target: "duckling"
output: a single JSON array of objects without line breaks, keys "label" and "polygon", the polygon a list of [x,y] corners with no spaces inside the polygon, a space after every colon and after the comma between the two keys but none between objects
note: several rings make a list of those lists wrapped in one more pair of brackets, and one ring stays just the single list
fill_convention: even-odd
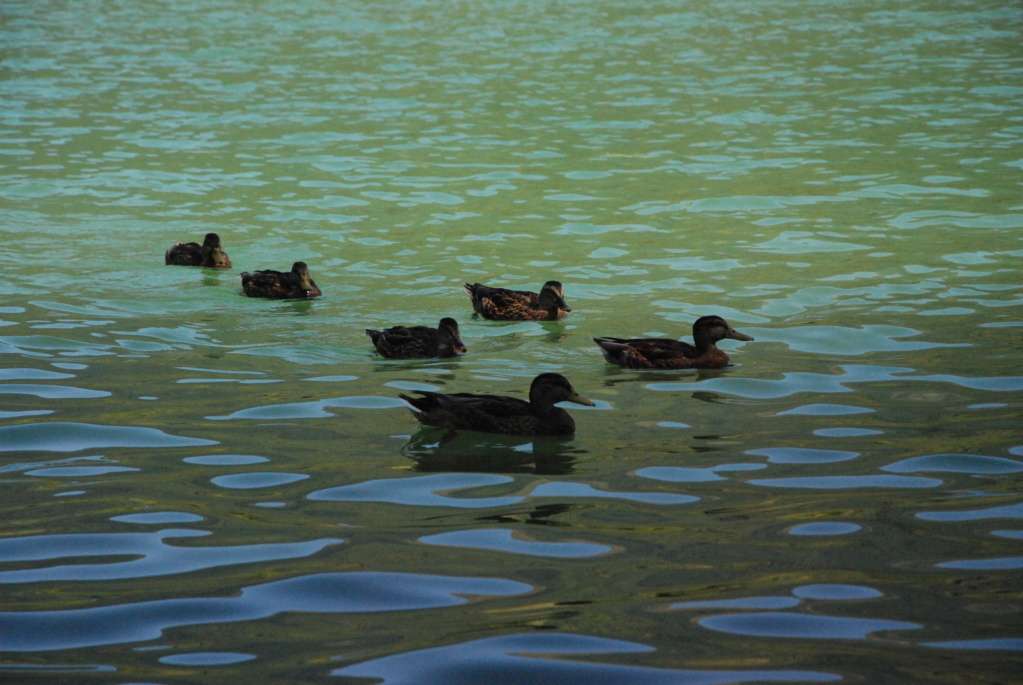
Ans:
[{"label": "duckling", "polygon": [[659,338],[644,339],[594,338],[595,342],[600,346],[607,362],[634,369],[651,369],[721,368],[730,364],[728,355],[716,347],[716,342],[726,338],[744,341],[754,341],[752,337],[736,331],[720,316],[703,316],[693,324],[693,336],[695,345],[671,339]]},{"label": "duckling", "polygon": [[464,289],[471,299],[476,316],[492,320],[557,320],[566,316],[572,310],[565,301],[563,285],[557,281],[547,281],[539,293],[491,287],[477,283],[473,284],[463,283]]},{"label": "duckling", "polygon": [[447,317],[441,319],[436,329],[425,326],[416,326],[412,327],[396,326],[381,330],[366,329],[365,331],[380,355],[387,358],[400,359],[460,356],[466,352],[466,347],[461,340],[458,324],[453,318]]},{"label": "duckling", "polygon": [[294,263],[291,272],[283,272],[272,270],[260,270],[253,273],[243,272],[241,276],[241,281],[245,294],[250,297],[257,297],[275,299],[298,299],[319,297],[323,294],[310,277],[306,263],[300,261]]},{"label": "duckling", "polygon": [[232,267],[232,263],[226,252],[222,251],[220,238],[217,233],[207,233],[201,246],[194,242],[178,243],[170,248],[165,252],[165,265],[196,266],[215,268],[228,269]]},{"label": "duckling", "polygon": [[554,373],[544,373],[535,377],[530,386],[529,401],[510,397],[463,393],[447,394],[435,392],[416,391],[420,397],[415,398],[400,394],[400,398],[405,401],[416,418],[423,424],[444,427],[450,430],[461,429],[514,435],[570,435],[575,433],[575,423],[567,411],[554,405],[559,402],[566,401],[593,407],[593,402],[579,395],[564,376]]}]

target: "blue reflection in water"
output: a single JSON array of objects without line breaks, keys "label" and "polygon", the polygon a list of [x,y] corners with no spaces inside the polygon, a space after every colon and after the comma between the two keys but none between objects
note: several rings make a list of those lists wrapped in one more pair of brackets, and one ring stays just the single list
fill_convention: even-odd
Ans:
[{"label": "blue reflection in water", "polygon": [[883,433],[883,431],[869,429],[851,428],[833,428],[829,429],[820,429],[813,431],[814,434],[824,437],[861,437],[873,435],[878,435]]},{"label": "blue reflection in water", "polygon": [[699,497],[669,493],[610,492],[599,490],[589,485],[583,483],[561,482],[549,482],[537,486],[529,494],[533,497],[556,497],[561,498],[570,497],[620,499],[659,504],[683,504],[698,501]]},{"label": "blue reflection in water", "polygon": [[946,562],[935,564],[939,568],[978,570],[1010,570],[1023,568],[1023,557],[1008,557],[1006,558],[999,558],[979,560],[969,560]]},{"label": "blue reflection in water", "polygon": [[941,486],[943,481],[935,479],[901,476],[884,476],[877,475],[869,476],[800,477],[753,480],[747,481],[751,484],[759,486],[816,489],[889,488],[929,488]]},{"label": "blue reflection in water", "polygon": [[1023,377],[1016,376],[971,378],[949,375],[909,376],[900,375],[914,372],[913,368],[858,365],[843,365],[841,375],[829,375],[803,372],[785,373],[780,380],[773,380],[725,376],[703,380],[699,384],[672,382],[647,384],[650,390],[674,392],[695,390],[734,395],[754,399],[776,399],[804,392],[818,394],[853,392],[845,385],[854,383],[905,382],[932,382],[951,383],[965,388],[997,392],[1017,392],[1023,389]]},{"label": "blue reflection in water", "polygon": [[815,639],[866,639],[872,632],[890,630],[908,630],[922,628],[920,624],[888,620],[816,616],[784,612],[776,613],[741,614],[710,617],[699,620],[699,625],[715,631],[760,637]]},{"label": "blue reflection in water", "polygon": [[0,451],[44,451],[69,452],[108,447],[124,447],[145,448],[204,446],[219,444],[216,441],[174,436],[157,429],[141,427],[107,426],[68,422],[52,422],[15,425],[0,428]]},{"label": "blue reflection in water", "polygon": [[71,386],[28,384],[2,384],[0,388],[0,394],[25,394],[47,399],[90,399],[110,396],[111,392],[84,389]]},{"label": "blue reflection in water", "polygon": [[564,633],[533,633],[488,638],[385,657],[331,671],[334,676],[381,679],[384,685],[419,685],[423,683],[457,683],[461,685],[493,685],[497,683],[525,683],[607,685],[717,685],[748,682],[834,682],[842,679],[839,675],[810,671],[753,670],[745,671],[698,671],[639,667],[545,658],[539,655],[635,654],[655,651],[650,647],[636,643]]},{"label": "blue reflection in water", "polygon": [[1023,651],[1023,638],[995,638],[991,639],[968,640],[941,642],[925,643],[921,646],[939,648],[965,650],[992,650]]},{"label": "blue reflection in water", "polygon": [[873,588],[861,586],[842,584],[816,584],[797,587],[793,591],[794,596],[803,599],[832,600],[832,601],[873,599],[883,597],[883,593]]},{"label": "blue reflection in water", "polygon": [[507,529],[478,529],[458,531],[421,537],[419,541],[426,544],[492,550],[524,555],[557,558],[569,558],[592,557],[610,552],[613,548],[609,546],[582,542],[540,542],[514,539],[514,531]]},{"label": "blue reflection in water", "polygon": [[781,464],[811,464],[839,462],[854,459],[861,454],[857,452],[821,449],[790,447],[773,448],[750,450],[745,453],[760,456],[767,456],[769,462]]},{"label": "blue reflection in water", "polygon": [[978,474],[996,474],[1015,473],[1023,471],[1023,462],[1004,458],[962,454],[938,454],[912,458],[900,461],[880,468],[881,470],[897,473],[909,473],[926,471],[955,472]]},{"label": "blue reflection in water", "polygon": [[482,474],[436,474],[424,476],[376,480],[316,491],[306,496],[309,500],[332,501],[362,501],[381,502],[419,506],[437,506],[467,508],[498,507],[522,502],[524,497],[460,498],[448,497],[438,492],[511,483],[513,479],[505,476]]},{"label": "blue reflection in water", "polygon": [[42,568],[0,571],[0,584],[74,580],[79,581],[107,580],[171,575],[224,566],[308,557],[329,546],[342,543],[342,539],[322,539],[304,542],[221,547],[176,547],[163,543],[166,538],[201,537],[209,535],[208,531],[185,529],[167,529],[149,533],[131,533],[52,535],[0,539],[0,562],[7,563],[99,556],[138,556],[143,558],[122,562],[83,564],[64,564]]},{"label": "blue reflection in water", "polygon": [[[759,470],[767,468],[765,464],[726,464],[705,468],[677,467],[648,467],[639,469],[634,473],[639,477],[669,482],[710,482],[724,480],[726,479],[717,472],[733,472]],[[699,498],[694,497],[693,501]]]},{"label": "blue reflection in water", "polygon": [[919,335],[920,331],[910,328],[887,325],[867,325],[859,329],[834,326],[802,326],[794,328],[750,328],[757,342],[778,342],[786,344],[793,350],[820,354],[857,356],[876,352],[901,352],[943,347],[969,347],[969,344],[932,343],[919,341],[903,342],[895,339]]},{"label": "blue reflection in water", "polygon": [[920,519],[936,521],[954,521],[959,522],[995,518],[1023,518],[1023,503],[996,507],[987,509],[963,511],[933,512],[926,512],[915,514]]},{"label": "blue reflection in water", "polygon": [[[884,630],[904,630],[921,628],[919,624],[888,620],[836,617],[786,612],[767,612],[752,614],[730,614],[703,618],[697,622],[703,627],[722,632],[762,637],[808,638],[818,639],[864,639],[872,632]],[[876,599],[884,595],[871,587],[839,584],[816,584],[797,587],[792,592],[792,597],[757,597],[720,600],[684,602],[671,605],[670,609],[776,609],[793,608],[801,604],[803,600],[845,601]]]},{"label": "blue reflection in water", "polygon": [[171,655],[159,658],[159,662],[170,665],[187,666],[214,666],[235,664],[257,659],[256,655],[240,653],[220,652],[203,652],[201,653],[194,653]]},{"label": "blue reflection in water", "polygon": [[503,596],[524,594],[532,590],[532,586],[519,582],[499,579],[395,573],[330,573],[304,576],[243,588],[241,596],[228,598],[189,598],[154,601],[75,610],[24,612],[0,612],[0,651],[46,651],[145,641],[159,638],[164,630],[182,626],[258,620],[285,612],[342,613],[400,611],[457,606],[469,601],[464,597],[475,595]]},{"label": "blue reflection in water", "polygon": [[821,403],[805,405],[777,413],[776,416],[795,415],[818,416],[828,416],[851,415],[867,413],[873,413],[875,410],[869,408],[846,405]]},{"label": "blue reflection in water", "polygon": [[40,469],[36,470],[26,471],[24,475],[39,477],[74,478],[83,478],[92,477],[114,473],[133,472],[141,471],[140,469],[129,467],[107,466],[80,466],[76,467],[61,467]]},{"label": "blue reflection in water", "polygon": [[363,409],[387,409],[405,406],[402,401],[396,398],[377,396],[349,396],[308,402],[261,406],[238,411],[226,416],[207,416],[211,420],[224,420],[247,419],[269,420],[313,418],[328,418],[335,415],[325,409],[332,407]]},{"label": "blue reflection in water", "polygon": [[68,374],[31,368],[12,368],[8,369],[0,369],[0,380],[59,380],[76,377],[72,374]]},{"label": "blue reflection in water", "polygon": [[164,525],[174,523],[196,523],[205,519],[201,516],[184,512],[148,512],[143,513],[111,517],[111,521],[136,524],[149,525]]},{"label": "blue reflection in water", "polygon": [[212,483],[221,487],[233,489],[254,489],[284,485],[310,478],[309,474],[300,474],[273,472],[257,472],[251,473],[235,474],[215,477],[211,479]]},{"label": "blue reflection in water", "polygon": [[837,522],[815,522],[795,526],[788,531],[790,535],[805,536],[823,536],[842,535],[854,533],[862,530],[862,527],[856,524]]},{"label": "blue reflection in water", "polygon": [[695,601],[672,604],[669,608],[674,609],[762,609],[766,610],[792,608],[800,605],[800,600],[795,597],[786,597],[765,596],[720,600]]},{"label": "blue reflection in water", "polygon": [[264,463],[270,461],[268,458],[252,455],[214,455],[189,457],[182,460],[187,463],[214,466],[232,466],[249,465],[259,463]]}]

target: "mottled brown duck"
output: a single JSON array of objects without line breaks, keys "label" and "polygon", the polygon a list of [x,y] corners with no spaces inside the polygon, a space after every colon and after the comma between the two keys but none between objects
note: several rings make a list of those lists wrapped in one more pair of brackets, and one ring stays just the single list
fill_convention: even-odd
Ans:
[{"label": "mottled brown duck", "polygon": [[196,242],[178,243],[170,248],[165,253],[165,265],[196,266],[212,268],[228,269],[232,267],[232,263],[226,252],[222,250],[220,236],[215,233],[207,233],[201,246]]},{"label": "mottled brown duck", "polygon": [[446,317],[441,319],[437,328],[425,326],[396,326],[381,330],[365,329],[366,333],[381,356],[393,359],[427,358],[460,356],[466,352],[466,347],[461,339],[458,323],[452,318]]},{"label": "mottled brown duck", "polygon": [[446,394],[437,392],[417,391],[418,397],[399,395],[407,404],[420,423],[454,430],[458,429],[517,435],[572,435],[575,431],[575,423],[567,411],[554,405],[566,401],[594,407],[594,403],[579,395],[564,376],[554,373],[539,374],[532,382],[529,393],[529,401],[504,396],[463,393]]},{"label": "mottled brown duck", "polygon": [[542,286],[541,292],[519,291],[492,287],[476,283],[463,283],[464,289],[469,296],[476,314],[486,319],[503,321],[514,320],[557,320],[566,316],[572,310],[565,301],[563,285],[557,281],[549,281]]},{"label": "mottled brown duck", "polygon": [[319,297],[322,293],[310,276],[306,263],[300,261],[294,263],[290,272],[283,272],[272,270],[263,270],[250,273],[244,271],[241,275],[242,288],[247,296],[274,299],[305,299]]},{"label": "mottled brown duck", "polygon": [[720,316],[703,316],[693,324],[693,336],[695,345],[672,339],[663,338],[627,339],[604,337],[593,339],[601,348],[607,362],[631,369],[665,369],[720,368],[731,364],[728,355],[716,347],[716,343],[725,338],[743,341],[753,341],[752,337],[736,331]]}]

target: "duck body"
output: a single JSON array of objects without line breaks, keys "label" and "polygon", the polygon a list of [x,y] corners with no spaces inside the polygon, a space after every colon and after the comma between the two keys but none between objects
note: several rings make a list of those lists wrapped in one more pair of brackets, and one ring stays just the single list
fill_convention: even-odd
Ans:
[{"label": "duck body", "polygon": [[291,272],[283,272],[272,270],[263,270],[250,273],[245,271],[241,275],[241,281],[244,292],[249,297],[255,297],[273,299],[307,299],[322,296],[321,292],[309,275],[308,268],[304,262],[294,262]]},{"label": "duck body", "polygon": [[564,289],[559,281],[547,281],[539,293],[512,290],[492,287],[477,283],[463,283],[464,289],[471,299],[475,314],[486,319],[503,321],[514,320],[557,320],[567,316],[571,309],[564,300]]},{"label": "duck body", "polygon": [[461,429],[503,434],[528,435],[570,435],[575,433],[575,421],[564,409],[554,405],[558,402],[567,401],[594,407],[592,402],[580,396],[563,376],[553,373],[537,375],[531,383],[529,401],[505,396],[463,393],[448,394],[435,392],[417,391],[419,397],[399,396],[409,407],[417,419],[424,424],[455,430]]},{"label": "duck body", "polygon": [[381,330],[366,329],[366,333],[381,356],[393,359],[423,358],[460,356],[466,352],[466,348],[460,337],[458,325],[454,319],[446,317],[441,319],[436,329],[426,326],[415,326],[411,327],[397,326]]},{"label": "duck body", "polygon": [[718,341],[727,338],[752,342],[752,337],[735,331],[723,318],[716,316],[704,316],[693,324],[693,336],[695,345],[673,339],[661,338],[647,338],[627,339],[604,337],[594,339],[601,349],[607,362],[631,369],[666,369],[721,368],[730,365],[729,355],[715,346]]},{"label": "duck body", "polygon": [[228,269],[232,267],[232,263],[226,252],[222,249],[219,235],[215,233],[207,233],[201,246],[196,242],[178,243],[170,248],[165,253],[165,265],[198,266],[202,267]]}]

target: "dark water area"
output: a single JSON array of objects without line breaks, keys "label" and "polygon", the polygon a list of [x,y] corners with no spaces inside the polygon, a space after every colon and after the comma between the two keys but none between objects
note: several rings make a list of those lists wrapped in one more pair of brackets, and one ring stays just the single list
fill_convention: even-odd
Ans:
[{"label": "dark water area", "polygon": [[[44,0],[3,5],[0,170],[0,682],[193,683],[801,683],[1014,683],[1023,671],[1023,435],[1021,417],[1023,9],[1011,2],[444,3],[192,3]],[[574,437],[538,438],[422,428],[397,396],[423,389],[526,397],[532,377],[560,372],[594,407],[564,404],[578,425]],[[631,370],[606,363],[593,337],[690,337],[694,320],[714,313],[754,340],[721,342],[733,364],[720,370]],[[559,279],[572,312],[562,321],[495,322],[474,318],[462,282],[531,290]],[[376,355],[363,329],[436,324],[443,316],[457,319],[468,353],[449,359],[389,360]],[[324,296],[311,302],[247,299],[239,273],[289,267],[304,260]],[[166,248],[217,231],[233,269],[164,266]]]}]

